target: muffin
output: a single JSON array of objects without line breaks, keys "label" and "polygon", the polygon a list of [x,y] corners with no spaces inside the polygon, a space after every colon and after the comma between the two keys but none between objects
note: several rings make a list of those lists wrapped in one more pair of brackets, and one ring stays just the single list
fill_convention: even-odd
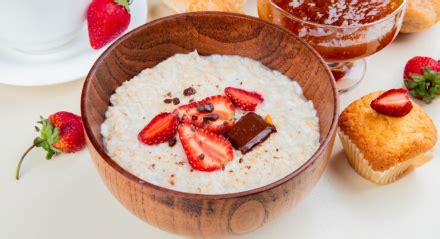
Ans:
[{"label": "muffin", "polygon": [[181,13],[184,12],[207,11],[216,11],[235,12],[240,13],[241,9],[245,2],[245,0],[163,0],[164,3],[177,12]]},{"label": "muffin", "polygon": [[440,19],[440,0],[408,0],[408,5],[406,13],[401,32],[406,33],[420,32],[431,27],[437,23]]},{"label": "muffin", "polygon": [[363,177],[379,184],[388,184],[393,182],[432,159],[432,152],[437,140],[437,132],[434,123],[421,107],[408,99],[408,102],[411,107],[406,109],[410,112],[401,117],[394,117],[379,113],[370,104],[384,92],[375,92],[365,96],[349,105],[342,113],[340,117],[338,133],[342,143],[349,162],[353,169]]}]

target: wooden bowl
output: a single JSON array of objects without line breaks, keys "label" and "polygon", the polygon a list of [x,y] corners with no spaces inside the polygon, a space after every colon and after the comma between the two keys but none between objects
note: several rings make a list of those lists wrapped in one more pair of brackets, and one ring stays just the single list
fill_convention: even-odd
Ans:
[{"label": "wooden bowl", "polygon": [[[311,189],[322,175],[330,157],[335,136],[338,110],[338,96],[333,78],[324,61],[312,48],[292,34],[277,26],[259,19],[243,15],[214,12],[203,12],[170,16],[152,22],[138,28],[119,39],[99,58],[91,70],[84,84],[81,101],[81,109],[90,152],[94,162],[104,182],[116,198],[132,213],[146,222],[163,230],[181,235],[201,237],[223,237],[244,234],[255,230],[277,218],[280,214],[299,202]],[[130,79],[146,68],[150,68],[177,53],[188,53],[196,49],[201,55],[220,54],[240,55],[260,61],[269,68],[274,69],[297,81],[302,87],[307,98],[312,99],[319,116],[321,140],[321,147],[306,163],[286,177],[267,186],[244,192],[220,195],[201,195],[178,192],[153,185],[136,177],[122,168],[106,154],[100,132],[100,127],[104,120],[104,115],[109,105],[109,98],[123,82]]]}]

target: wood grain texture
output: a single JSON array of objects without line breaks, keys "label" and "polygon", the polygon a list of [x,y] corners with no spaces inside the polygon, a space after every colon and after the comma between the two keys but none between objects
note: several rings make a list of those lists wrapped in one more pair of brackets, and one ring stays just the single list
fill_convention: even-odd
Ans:
[{"label": "wood grain texture", "polygon": [[[329,160],[335,136],[338,108],[338,98],[332,76],[325,64],[315,51],[292,34],[274,25],[255,18],[236,14],[204,12],[177,15],[157,20],[134,30],[117,41],[99,58],[87,77],[83,90],[81,108],[90,152],[100,175],[111,192],[123,205],[135,215],[146,222],[161,229],[181,235],[197,237],[223,238],[251,232],[275,219],[283,212],[295,205],[311,190],[322,174]],[[201,195],[178,192],[156,186],[137,178],[120,167],[105,153],[100,132],[100,127],[109,104],[109,98],[120,85],[145,69],[152,67],[177,53],[188,53],[196,49],[201,55],[226,54],[245,56],[259,61],[270,68],[278,70],[301,85],[307,98],[313,100],[320,119],[321,147],[313,157],[291,175],[264,187],[249,191],[223,195]]]}]

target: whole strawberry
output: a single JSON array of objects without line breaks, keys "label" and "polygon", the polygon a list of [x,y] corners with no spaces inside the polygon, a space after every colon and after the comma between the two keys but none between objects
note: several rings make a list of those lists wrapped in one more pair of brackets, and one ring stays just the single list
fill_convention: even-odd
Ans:
[{"label": "whole strawberry", "polygon": [[87,17],[89,37],[90,43],[93,49],[98,49],[102,47],[114,39],[125,31],[128,27],[130,23],[131,17],[129,7],[131,0],[93,0],[88,9],[87,13]]},{"label": "whole strawberry", "polygon": [[408,89],[410,94],[415,97],[423,100],[427,103],[431,103],[440,93],[440,63],[434,59],[429,57],[422,57],[418,56],[413,58],[409,60],[405,67],[404,76],[404,81],[405,85]]},{"label": "whole strawberry", "polygon": [[38,122],[41,126],[41,128],[35,126],[36,131],[40,132],[40,136],[34,139],[33,144],[22,156],[18,164],[16,171],[16,178],[18,181],[21,165],[26,155],[35,147],[40,147],[47,151],[46,158],[48,161],[56,154],[61,152],[70,153],[78,151],[84,148],[86,143],[81,117],[72,113],[62,111],[51,115],[46,119],[41,116]]}]

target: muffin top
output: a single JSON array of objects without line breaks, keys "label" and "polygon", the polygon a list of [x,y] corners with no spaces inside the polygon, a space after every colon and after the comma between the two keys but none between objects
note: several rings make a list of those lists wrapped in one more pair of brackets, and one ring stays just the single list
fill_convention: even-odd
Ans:
[{"label": "muffin top", "polygon": [[399,163],[416,156],[429,150],[436,144],[437,138],[437,131],[435,126],[431,119],[420,106],[413,102],[414,109],[407,115],[400,118],[386,116],[378,113],[370,107],[370,103],[376,98],[383,93],[382,91],[369,94],[354,102],[345,109],[342,113],[339,120],[339,127],[363,153],[373,170],[378,171],[384,171]]},{"label": "muffin top", "polygon": [[404,20],[401,31],[405,33],[418,32],[422,31],[431,27],[439,21],[440,21],[440,0],[408,0],[408,4]]}]

